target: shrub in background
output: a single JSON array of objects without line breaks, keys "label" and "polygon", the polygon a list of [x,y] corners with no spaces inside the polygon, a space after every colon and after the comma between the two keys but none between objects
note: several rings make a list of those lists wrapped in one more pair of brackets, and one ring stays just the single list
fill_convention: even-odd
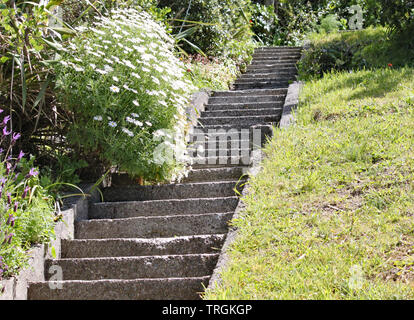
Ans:
[{"label": "shrub in background", "polygon": [[[168,180],[182,170],[186,163],[185,148],[185,135],[186,123],[185,110],[192,92],[196,90],[186,78],[184,65],[173,53],[173,41],[166,33],[164,28],[152,20],[149,14],[132,9],[113,10],[108,16],[103,16],[93,25],[77,29],[83,32],[72,40],[62,55],[60,62],[56,67],[58,97],[63,106],[72,112],[73,118],[68,138],[76,152],[86,158],[100,159],[106,169],[115,166],[133,176],[137,176],[153,181]],[[161,145],[167,150],[161,151],[170,155],[173,151],[178,157],[168,157],[167,161],[156,160],[155,154],[160,152]],[[168,141],[160,142],[165,137]]]},{"label": "shrub in background", "polygon": [[207,88],[211,90],[228,90],[231,83],[233,83],[239,73],[236,63],[232,59],[222,60],[212,57],[207,58],[199,54],[197,55],[191,55],[187,58],[183,59],[187,73],[190,76],[193,83],[197,88]]},{"label": "shrub in background", "polygon": [[250,0],[180,0],[176,1],[160,0],[158,6],[162,8],[167,7],[171,8],[170,18],[173,19],[172,25],[174,34],[193,28],[194,32],[189,32],[186,38],[186,41],[182,42],[183,48],[186,52],[195,54],[201,51],[210,56],[235,59],[237,62],[242,63],[250,58],[253,48],[249,6],[250,6]]},{"label": "shrub in background", "polygon": [[278,23],[276,14],[274,6],[272,5],[269,6],[256,3],[252,5],[251,9],[252,15],[252,29],[255,35],[255,39],[260,43],[265,46],[269,45],[273,45],[276,30]]}]

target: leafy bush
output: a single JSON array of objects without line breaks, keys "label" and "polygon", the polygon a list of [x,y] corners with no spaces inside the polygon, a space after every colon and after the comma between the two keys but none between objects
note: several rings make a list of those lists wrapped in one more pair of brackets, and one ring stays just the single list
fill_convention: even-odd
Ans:
[{"label": "leafy bush", "polygon": [[235,59],[240,63],[249,58],[253,50],[253,43],[251,39],[252,34],[250,26],[250,13],[248,9],[250,4],[250,0],[181,0],[172,2],[165,0],[161,0],[158,7],[171,7],[170,17],[174,20],[172,24],[174,34],[179,34],[180,31],[187,31],[186,37],[182,44],[183,48],[186,52],[195,54],[201,51],[207,55],[224,58],[231,58]]},{"label": "leafy bush", "polygon": [[333,14],[329,14],[324,18],[322,19],[320,24],[319,31],[325,32],[327,33],[335,31],[338,31],[343,24],[338,19],[337,15]]},{"label": "leafy bush", "polygon": [[382,22],[387,24],[395,31],[400,32],[406,29],[413,27],[414,21],[414,0],[381,0],[377,2],[379,2],[382,7]]},{"label": "leafy bush", "polygon": [[[18,273],[19,269],[26,265],[27,259],[26,251],[33,243],[48,243],[54,236],[54,212],[53,199],[48,195],[47,190],[39,185],[38,175],[39,171],[33,165],[33,158],[27,161],[24,157],[25,155],[21,150],[17,158],[11,157],[11,151],[20,137],[19,133],[12,132],[10,128],[10,117],[6,115],[0,125],[1,129],[1,145],[6,148],[0,150],[0,264],[0,279]],[[0,109],[0,114],[4,111]]]},{"label": "leafy bush", "polygon": [[190,76],[194,85],[199,88],[207,88],[213,90],[228,90],[230,85],[237,78],[238,72],[238,68],[232,59],[222,60],[213,57],[207,58],[200,55],[195,55],[183,60],[188,73]]},{"label": "leafy bush", "polygon": [[321,77],[323,74],[332,70],[343,70],[347,71],[365,68],[388,67],[396,67],[414,64],[414,50],[406,50],[414,44],[413,39],[405,36],[390,38],[386,28],[381,27],[377,28],[369,28],[361,31],[340,33],[322,34],[314,34],[311,38],[312,42],[310,48],[305,52],[303,57],[299,63],[299,71],[301,79],[307,79],[310,77]]},{"label": "leafy bush", "polygon": [[277,24],[278,23],[276,14],[273,5],[268,6],[259,4],[253,4],[251,9],[252,15],[252,29],[255,35],[256,40],[264,45],[273,45]]},{"label": "leafy bush", "polygon": [[23,149],[44,163],[50,163],[58,149],[62,149],[65,126],[68,116],[63,110],[57,108],[52,87],[53,69],[50,64],[55,52],[52,47],[54,40],[62,37],[49,23],[48,11],[52,7],[25,1],[14,1],[15,7],[10,5],[11,1],[0,0],[0,10],[2,17],[0,21],[0,105],[6,112],[12,116],[13,128],[22,133],[22,138],[17,142],[16,149]]},{"label": "leafy bush", "polygon": [[[81,154],[86,159],[96,158],[102,160],[105,168],[116,166],[132,175],[155,181],[169,179],[184,166],[186,158],[184,154],[185,146],[184,140],[186,123],[185,112],[191,93],[195,89],[186,78],[183,63],[173,55],[173,41],[161,26],[152,20],[148,14],[131,9],[113,10],[109,16],[102,16],[93,26],[78,28],[84,32],[73,38],[56,66],[58,97],[62,105],[73,113],[73,123],[67,136],[77,154]],[[174,152],[176,157],[167,161],[155,160],[154,156],[165,146],[165,152]],[[161,145],[158,138],[165,136],[171,141],[166,141]]]}]

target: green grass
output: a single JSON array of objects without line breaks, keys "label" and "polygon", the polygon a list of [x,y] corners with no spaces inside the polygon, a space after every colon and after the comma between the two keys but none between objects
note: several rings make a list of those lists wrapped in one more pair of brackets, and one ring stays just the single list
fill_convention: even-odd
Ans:
[{"label": "green grass", "polygon": [[239,228],[238,235],[229,252],[230,262],[222,274],[222,286],[206,292],[205,299],[414,299],[414,68],[380,68],[373,70],[326,74],[323,79],[307,82],[301,94],[296,126],[278,131],[265,149],[266,156],[262,171],[250,181],[248,195],[243,198],[246,208],[241,217],[231,223]]},{"label": "green grass", "polygon": [[391,63],[395,66],[414,65],[414,54],[409,52],[413,49],[412,33],[414,30],[410,29],[399,35],[391,36],[385,27],[378,27],[376,28],[371,27],[359,31],[349,32],[314,33],[308,37],[315,47],[323,47],[331,44],[337,42],[343,43],[345,47],[354,52],[357,57],[364,59],[369,67],[384,67]]}]

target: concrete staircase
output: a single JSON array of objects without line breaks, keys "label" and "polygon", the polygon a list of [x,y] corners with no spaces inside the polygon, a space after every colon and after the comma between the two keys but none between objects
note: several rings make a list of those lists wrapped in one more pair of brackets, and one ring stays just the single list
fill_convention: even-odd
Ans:
[{"label": "concrete staircase", "polygon": [[208,284],[219,257],[220,251],[228,231],[228,223],[232,218],[239,201],[234,190],[241,192],[248,176],[244,176],[252,162],[252,150],[261,146],[265,136],[271,134],[271,126],[280,120],[289,81],[295,79],[296,69],[295,65],[300,56],[301,48],[281,47],[256,49],[252,63],[246,72],[234,83],[235,91],[214,92],[191,137],[188,148],[195,162],[189,175],[182,183],[152,186],[123,186],[103,189],[105,202],[92,204],[89,210],[89,220],[77,222],[75,226],[75,239],[63,241],[60,259],[47,260],[45,264],[45,278],[50,277],[49,268],[54,266],[61,268],[62,281],[54,282],[62,289],[51,289],[48,282],[29,283],[28,299],[198,299],[199,295]]}]

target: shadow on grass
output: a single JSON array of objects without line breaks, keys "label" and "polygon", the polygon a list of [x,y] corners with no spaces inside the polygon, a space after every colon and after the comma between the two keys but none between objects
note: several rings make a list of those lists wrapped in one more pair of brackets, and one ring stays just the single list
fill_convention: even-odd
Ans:
[{"label": "shadow on grass", "polygon": [[[342,72],[342,75],[338,73],[338,78],[329,85],[326,89],[329,91],[335,91],[348,88],[351,89],[355,89],[352,94],[348,98],[351,100],[382,97],[388,93],[399,89],[402,83],[412,83],[413,85],[410,89],[414,90],[414,72],[414,68],[401,67],[401,68],[388,67],[386,68],[374,68],[369,70],[353,71],[344,78]],[[355,90],[362,88],[364,90]]]}]

